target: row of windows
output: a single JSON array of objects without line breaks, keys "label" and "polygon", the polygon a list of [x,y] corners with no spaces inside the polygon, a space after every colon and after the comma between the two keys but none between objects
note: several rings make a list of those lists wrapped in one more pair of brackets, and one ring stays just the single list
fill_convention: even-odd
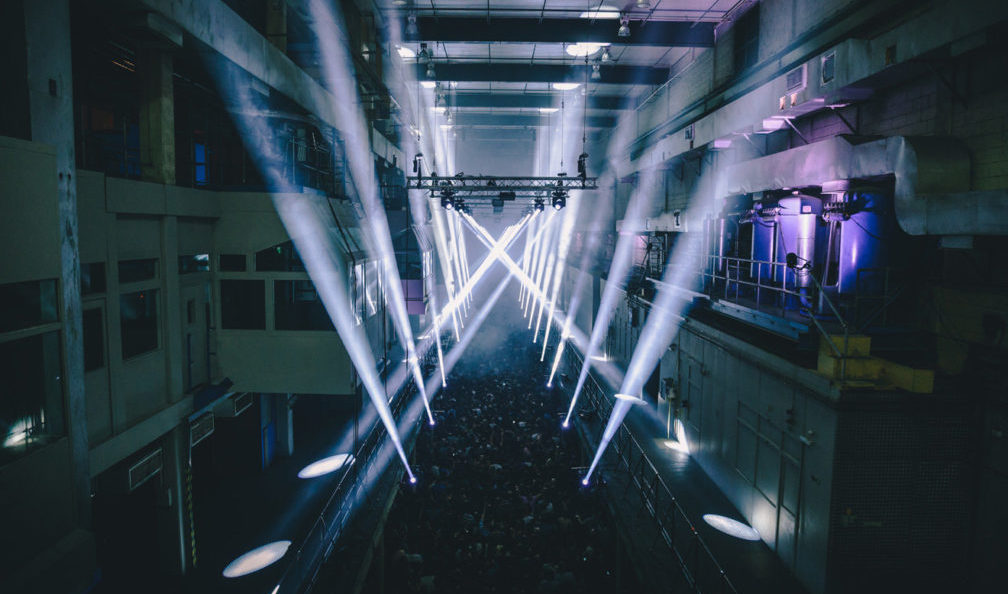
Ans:
[{"label": "row of windows", "polygon": [[[273,282],[274,298],[274,326],[276,330],[335,330],[311,280],[278,280]],[[266,330],[266,280],[221,280],[221,324],[223,329],[241,329]]]}]

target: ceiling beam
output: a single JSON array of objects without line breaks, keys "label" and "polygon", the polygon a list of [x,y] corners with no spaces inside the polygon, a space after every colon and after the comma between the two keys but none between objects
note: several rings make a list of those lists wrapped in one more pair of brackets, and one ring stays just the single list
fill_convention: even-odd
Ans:
[{"label": "ceiling beam", "polygon": [[[555,107],[559,104],[560,94],[552,94],[490,93],[473,93],[461,92],[452,94],[452,104],[459,107],[474,108],[525,108],[530,109]],[[593,96],[588,97],[588,108],[604,110],[625,110],[634,108],[632,102],[629,98],[617,96]]]},{"label": "ceiling beam", "polygon": [[[481,114],[477,113],[458,112],[455,116],[455,125],[460,126],[508,127],[524,127],[547,126],[552,122],[554,125],[558,121],[554,113],[552,116],[545,114],[509,113]],[[587,128],[592,129],[611,128],[615,126],[618,118],[607,116],[587,116]],[[580,116],[577,120],[580,124]]]},{"label": "ceiling beam", "polygon": [[419,40],[453,42],[513,42],[558,43],[594,42],[627,45],[645,45],[675,47],[714,47],[714,22],[664,21],[630,22],[630,37],[618,37],[619,20],[563,19],[507,18],[424,16],[418,18]]},{"label": "ceiling beam", "polygon": [[[572,66],[553,64],[504,63],[468,63],[434,62],[435,80],[444,81],[513,82],[585,82],[588,68],[582,65]],[[613,65],[602,65],[600,69],[601,80],[590,82],[612,84],[656,85],[665,83],[668,78],[668,69],[639,66]],[[426,67],[421,64],[416,66],[416,75],[418,80],[426,79]]]}]

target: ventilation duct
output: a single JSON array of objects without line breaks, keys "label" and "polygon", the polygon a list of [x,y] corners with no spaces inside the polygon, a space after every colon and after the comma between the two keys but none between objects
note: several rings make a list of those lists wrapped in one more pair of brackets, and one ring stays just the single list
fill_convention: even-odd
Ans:
[{"label": "ventilation duct", "polygon": [[854,145],[844,137],[838,137],[729,166],[718,182],[717,197],[785,188],[820,186],[833,180],[848,180],[894,176],[894,201],[897,218],[902,229],[911,235],[1008,235],[1008,190],[969,191],[970,163],[968,151],[957,139],[943,137],[908,137],[896,136]]}]

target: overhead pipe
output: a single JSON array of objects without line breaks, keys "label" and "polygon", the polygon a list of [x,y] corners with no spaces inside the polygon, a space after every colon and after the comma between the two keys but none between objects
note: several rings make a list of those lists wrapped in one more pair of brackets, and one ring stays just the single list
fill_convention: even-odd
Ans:
[{"label": "overhead pipe", "polygon": [[910,235],[1008,235],[1008,190],[970,191],[971,164],[968,151],[960,140],[949,137],[913,137],[895,136],[858,144],[852,144],[840,136],[729,166],[718,182],[717,197],[785,188],[820,186],[827,182],[893,176],[895,213],[900,227]]}]

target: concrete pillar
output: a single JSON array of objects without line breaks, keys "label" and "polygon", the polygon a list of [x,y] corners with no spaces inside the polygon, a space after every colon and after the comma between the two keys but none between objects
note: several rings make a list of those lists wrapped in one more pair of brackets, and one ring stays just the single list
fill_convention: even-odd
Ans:
[{"label": "concrete pillar", "polygon": [[286,0],[266,0],[266,38],[275,46],[282,51],[286,53],[287,45],[287,25]]},{"label": "concrete pillar", "polygon": [[178,269],[178,225],[177,218],[173,216],[164,216],[161,221],[161,251],[162,271],[161,278],[162,284],[161,315],[163,316],[164,346],[166,354],[166,370],[167,386],[166,403],[174,403],[182,398],[185,388],[184,369],[186,362],[183,343],[181,291]]},{"label": "concrete pillar", "polygon": [[140,153],[142,180],[172,185],[176,182],[175,152],[173,74],[173,60],[170,52],[161,47],[152,45],[139,48],[138,55],[137,71],[140,78],[140,89],[141,101],[139,113]]},{"label": "concrete pillar", "polygon": [[294,419],[293,414],[294,394],[281,394],[277,396],[278,400],[277,405],[277,413],[275,421],[277,429],[277,454],[289,457],[294,453]]},{"label": "concrete pillar", "polygon": [[52,145],[56,152],[56,171],[51,173],[57,177],[61,271],[60,282],[63,330],[61,336],[64,357],[62,375],[63,394],[66,399],[66,425],[70,446],[72,482],[76,516],[80,525],[89,527],[91,517],[89,459],[84,376],[78,235],[70,28],[69,0],[53,0],[49,2],[24,2],[27,83],[32,140]]},{"label": "concrete pillar", "polygon": [[189,541],[188,516],[185,510],[186,484],[185,478],[189,463],[189,423],[184,421],[163,437],[162,442],[163,461],[162,476],[162,490],[158,507],[158,527],[160,546],[159,560],[163,572],[168,575],[183,575],[189,570],[189,558],[187,547]]}]

